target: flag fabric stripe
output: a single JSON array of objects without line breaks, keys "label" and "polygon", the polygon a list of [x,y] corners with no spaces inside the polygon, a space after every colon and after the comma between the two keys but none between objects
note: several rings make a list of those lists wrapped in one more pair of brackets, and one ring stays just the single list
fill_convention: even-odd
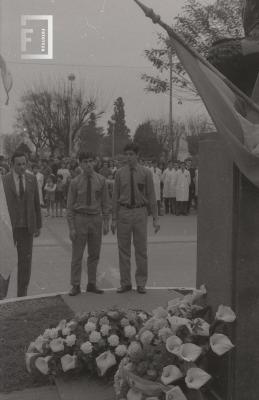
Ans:
[{"label": "flag fabric stripe", "polygon": [[[259,125],[248,120],[237,111],[240,99],[225,83],[217,74],[203,63],[188,50],[188,45],[184,46],[174,38],[171,37],[171,41],[180,60],[197,89],[216,127],[226,143],[234,161],[245,176],[257,186],[259,187],[259,157],[255,154],[259,154]],[[246,114],[251,110],[251,103],[242,99],[241,103]],[[257,113],[255,120],[259,122],[259,113]]]}]

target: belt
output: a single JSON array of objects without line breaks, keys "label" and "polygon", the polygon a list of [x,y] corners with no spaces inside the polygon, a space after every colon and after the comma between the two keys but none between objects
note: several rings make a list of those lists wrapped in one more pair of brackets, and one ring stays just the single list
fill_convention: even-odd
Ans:
[{"label": "belt", "polygon": [[132,205],[124,204],[120,203],[120,206],[123,207],[127,208],[128,209],[133,209],[147,207],[144,205]]}]

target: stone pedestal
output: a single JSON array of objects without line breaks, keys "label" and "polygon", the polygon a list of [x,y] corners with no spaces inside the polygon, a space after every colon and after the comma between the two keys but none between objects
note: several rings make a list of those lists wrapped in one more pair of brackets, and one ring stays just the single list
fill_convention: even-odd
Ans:
[{"label": "stone pedestal", "polygon": [[259,400],[259,347],[258,343],[259,333],[259,190],[244,177],[232,163],[225,147],[217,133],[208,135],[200,141],[199,166],[199,196],[197,285],[204,283],[208,290],[208,303],[216,309],[219,304],[231,305],[237,314],[237,321],[234,328],[232,337],[236,348],[228,360],[228,379],[221,378],[221,389],[224,399],[230,400]]}]

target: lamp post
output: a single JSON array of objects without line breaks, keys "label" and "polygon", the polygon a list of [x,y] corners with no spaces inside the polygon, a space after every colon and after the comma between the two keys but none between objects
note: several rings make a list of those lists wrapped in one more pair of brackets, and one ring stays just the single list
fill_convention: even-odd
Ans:
[{"label": "lamp post", "polygon": [[72,122],[71,124],[72,116],[72,109],[73,91],[73,83],[75,79],[75,75],[72,73],[68,75],[68,79],[70,82],[70,96],[69,113],[69,154],[71,157],[72,153],[73,147],[72,128]]},{"label": "lamp post", "polygon": [[112,158],[114,161],[115,153],[115,121],[113,121],[112,134]]},{"label": "lamp post", "polygon": [[173,128],[173,109],[172,111],[173,105],[173,84],[172,75],[173,71],[172,56],[172,49],[170,41],[169,43],[168,55],[169,57],[169,105],[169,147],[171,154],[171,159],[173,159],[174,155],[174,147]]}]

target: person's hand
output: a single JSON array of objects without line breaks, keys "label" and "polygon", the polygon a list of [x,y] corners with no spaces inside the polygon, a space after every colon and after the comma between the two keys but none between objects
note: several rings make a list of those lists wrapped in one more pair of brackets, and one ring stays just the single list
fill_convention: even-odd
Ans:
[{"label": "person's hand", "polygon": [[111,229],[113,236],[116,232],[117,225],[116,221],[112,221],[111,225]]},{"label": "person's hand", "polygon": [[70,230],[69,235],[71,241],[74,241],[76,237],[76,233],[75,229],[71,229],[73,230]]},{"label": "person's hand", "polygon": [[160,226],[158,222],[158,219],[154,219],[153,222],[154,231],[155,235],[160,229]]},{"label": "person's hand", "polygon": [[107,235],[109,231],[109,220],[105,219],[103,222],[103,235]]},{"label": "person's hand", "polygon": [[40,229],[39,229],[35,231],[34,236],[36,238],[40,236]]}]

